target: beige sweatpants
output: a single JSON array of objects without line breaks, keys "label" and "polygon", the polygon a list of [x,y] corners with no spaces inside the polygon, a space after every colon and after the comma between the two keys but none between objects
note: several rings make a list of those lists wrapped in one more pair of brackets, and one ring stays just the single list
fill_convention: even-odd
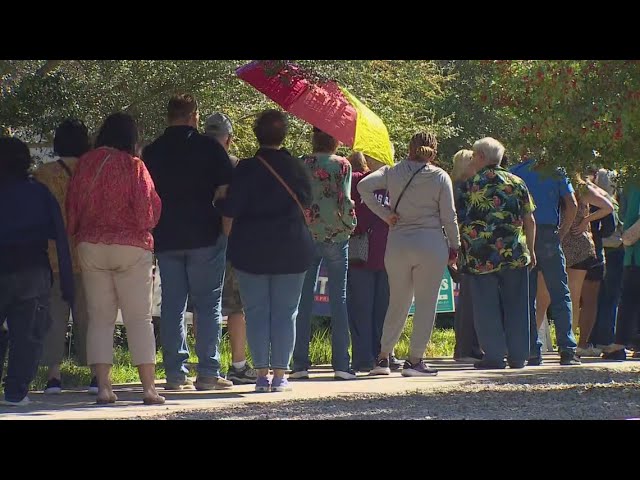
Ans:
[{"label": "beige sweatpants", "polygon": [[89,317],[87,336],[87,357],[89,365],[100,364],[113,364],[113,338],[118,308],[121,309],[133,365],[155,364],[155,340],[151,314],[152,296],[152,270],[153,256],[151,252],[138,247],[119,245],[93,244],[84,242],[78,245],[78,251],[86,297]]},{"label": "beige sweatpants", "polygon": [[381,351],[389,353],[393,351],[403,331],[412,300],[415,293],[415,311],[410,346],[410,357],[422,358],[431,335],[435,319],[437,302],[441,282],[448,260],[448,248],[445,237],[440,229],[420,229],[407,234],[403,232],[389,232],[385,255],[385,266],[388,276],[390,292],[389,306],[385,318],[381,342]]}]

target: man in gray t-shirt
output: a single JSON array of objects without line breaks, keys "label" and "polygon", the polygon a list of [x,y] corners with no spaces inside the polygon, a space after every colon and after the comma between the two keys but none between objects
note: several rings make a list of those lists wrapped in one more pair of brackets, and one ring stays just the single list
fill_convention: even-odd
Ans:
[{"label": "man in gray t-shirt", "polygon": [[[227,316],[227,325],[232,353],[232,363],[227,374],[227,379],[236,384],[255,384],[257,377],[257,372],[247,363],[245,354],[246,334],[246,328],[245,317],[239,291],[239,287],[232,268],[229,262],[227,262],[222,300],[223,315]],[[233,129],[230,119],[224,113],[215,113],[206,118],[204,134],[219,141],[228,153],[232,141]],[[228,155],[234,168],[238,163],[239,159],[232,155]]]}]

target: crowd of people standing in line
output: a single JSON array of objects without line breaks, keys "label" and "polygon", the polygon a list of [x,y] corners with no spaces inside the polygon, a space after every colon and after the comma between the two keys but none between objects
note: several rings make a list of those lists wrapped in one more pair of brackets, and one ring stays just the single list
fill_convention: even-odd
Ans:
[{"label": "crowd of people standing in line", "polygon": [[[614,174],[603,170],[575,176],[573,183],[562,170],[546,170],[544,162],[527,159],[508,170],[502,167],[505,147],[494,138],[484,138],[454,156],[451,176],[438,166],[436,135],[420,131],[410,139],[407,158],[390,167],[357,151],[347,158],[338,155],[339,141],[314,127],[311,154],[296,159],[284,146],[288,131],[287,116],[276,110],[263,111],[252,127],[259,147],[254,156],[240,161],[229,154],[234,130],[228,116],[217,112],[206,119],[204,133],[199,133],[199,106],[192,95],[174,95],[168,102],[166,131],[140,152],[137,125],[128,113],[113,113],[103,123],[92,147],[87,127],[79,120],[64,121],[55,132],[54,149],[59,158],[31,172],[32,162],[28,147],[15,137],[0,137],[0,320],[6,320],[9,358],[4,384],[6,405],[24,405],[39,364],[49,367],[45,393],[54,394],[62,390],[60,369],[70,311],[75,323],[79,362],[90,366],[93,376],[89,390],[101,405],[117,401],[111,385],[114,328],[118,309],[122,312],[133,363],[139,370],[145,405],[165,402],[155,387],[156,342],[151,314],[154,255],[162,284],[160,332],[167,391],[229,389],[235,384],[254,384],[257,392],[290,390],[289,380],[309,378],[312,304],[321,261],[330,275],[332,366],[336,380],[355,380],[360,372],[382,376],[401,368],[403,376],[435,376],[438,371],[424,361],[424,352],[432,334],[442,273],[449,268],[461,288],[455,322],[457,362],[473,362],[476,369],[522,368],[543,363],[537,332],[548,310],[555,324],[561,365],[579,365],[581,357],[603,353],[606,359],[626,359],[625,348],[633,347],[639,325],[640,244],[635,237],[640,213],[640,188],[616,189]],[[188,379],[189,353],[184,315],[190,301],[196,317],[197,379]],[[408,358],[401,362],[394,353],[415,298],[415,310]],[[227,315],[233,363],[223,375],[219,349],[223,314]],[[245,338],[254,366],[245,359]],[[573,329],[580,328],[579,346]]]}]

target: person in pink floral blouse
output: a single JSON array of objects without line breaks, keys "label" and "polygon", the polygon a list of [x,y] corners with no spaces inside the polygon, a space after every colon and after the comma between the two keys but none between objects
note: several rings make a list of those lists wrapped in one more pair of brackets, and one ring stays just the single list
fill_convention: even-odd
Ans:
[{"label": "person in pink floral blouse", "polygon": [[89,365],[94,366],[98,382],[97,404],[112,404],[118,399],[112,389],[110,374],[113,362],[113,337],[117,313],[121,309],[132,357],[132,364],[137,365],[143,389],[144,404],[162,404],[166,400],[157,393],[155,386],[156,345],[151,316],[152,290],[152,273],[154,240],[151,232],[160,218],[161,202],[146,166],[136,155],[138,139],[137,127],[133,118],[125,113],[116,113],[106,119],[97,136],[95,148],[82,156],[70,182],[66,200],[67,226],[69,236],[76,242],[86,295],[89,318],[87,336],[87,357]]}]

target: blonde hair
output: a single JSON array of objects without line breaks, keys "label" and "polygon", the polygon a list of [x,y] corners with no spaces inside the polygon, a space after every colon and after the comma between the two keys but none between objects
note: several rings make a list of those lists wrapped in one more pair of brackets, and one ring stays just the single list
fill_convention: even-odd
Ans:
[{"label": "blonde hair", "polygon": [[386,164],[374,158],[367,155],[364,155],[365,159],[366,159],[367,165],[370,171],[375,171],[385,166],[386,166]]},{"label": "blonde hair", "polygon": [[461,181],[466,179],[465,172],[470,164],[472,160],[473,150],[462,149],[455,154],[453,158],[453,167],[451,177],[453,181]]},{"label": "blonde hair", "polygon": [[349,155],[348,160],[352,167],[353,172],[366,172],[370,171],[367,161],[363,152],[355,151]]},{"label": "blonde hair", "polygon": [[490,165],[500,165],[506,148],[497,140],[491,137],[486,137],[475,142],[472,148],[474,152],[478,152],[484,154],[486,162]]}]

